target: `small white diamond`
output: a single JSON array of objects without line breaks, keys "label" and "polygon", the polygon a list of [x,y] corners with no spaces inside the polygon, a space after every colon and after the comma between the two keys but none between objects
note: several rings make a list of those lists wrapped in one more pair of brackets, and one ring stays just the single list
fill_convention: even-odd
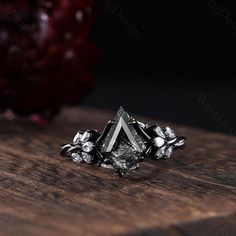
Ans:
[{"label": "small white diamond", "polygon": [[165,135],[162,129],[158,126],[154,129],[154,130],[158,136],[163,137],[161,138],[165,138]]},{"label": "small white diamond", "polygon": [[157,147],[162,147],[164,145],[165,141],[163,138],[159,137],[158,137],[154,139],[154,145]]},{"label": "small white diamond", "polygon": [[71,157],[72,155],[72,160],[77,163],[81,163],[83,161],[82,157],[78,154],[76,153],[72,153]]},{"label": "small white diamond", "polygon": [[73,140],[73,143],[77,143],[81,140],[82,134],[81,134],[78,132],[75,136]]},{"label": "small white diamond", "polygon": [[94,143],[90,142],[85,142],[87,143],[83,144],[82,148],[84,152],[91,152],[94,146]]},{"label": "small white diamond", "polygon": [[173,147],[169,147],[165,152],[165,156],[166,158],[170,158],[173,153]]},{"label": "small white diamond", "polygon": [[81,138],[81,142],[84,143],[88,141],[91,136],[91,134],[90,133],[86,131],[86,133],[85,131]]},{"label": "small white diamond", "polygon": [[165,146],[157,150],[156,155],[156,159],[159,159],[163,157],[165,153]]},{"label": "small white diamond", "polygon": [[170,138],[171,139],[175,138],[176,136],[175,132],[169,127],[166,127],[166,131],[165,132],[166,136]]},{"label": "small white diamond", "polygon": [[93,158],[88,154],[84,152],[82,152],[82,156],[84,161],[89,164],[93,161]]}]

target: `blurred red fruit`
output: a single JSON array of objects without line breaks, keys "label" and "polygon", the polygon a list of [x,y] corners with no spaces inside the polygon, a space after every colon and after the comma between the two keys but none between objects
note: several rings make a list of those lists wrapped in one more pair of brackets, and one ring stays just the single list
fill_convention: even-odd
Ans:
[{"label": "blurred red fruit", "polygon": [[95,5],[95,1],[87,0],[33,0],[16,1],[0,1],[0,106],[2,111],[9,109],[20,115],[40,114],[44,118],[52,118],[58,113],[62,105],[74,105],[79,103],[82,99],[93,87],[93,81],[89,72],[90,68],[95,62],[97,58],[97,51],[94,45],[90,44],[87,37],[94,20]]}]

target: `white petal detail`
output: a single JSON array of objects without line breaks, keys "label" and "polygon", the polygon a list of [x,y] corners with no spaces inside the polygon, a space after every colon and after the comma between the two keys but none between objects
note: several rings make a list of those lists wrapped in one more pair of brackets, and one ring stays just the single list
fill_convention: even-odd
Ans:
[{"label": "white petal detail", "polygon": [[173,149],[174,151],[173,147],[169,147],[165,152],[165,158],[168,158],[166,159],[170,158],[173,153]]},{"label": "white petal detail", "polygon": [[82,149],[84,152],[88,152],[87,153],[92,151],[94,147],[94,143],[90,142],[87,142],[83,144]]},{"label": "white petal detail", "polygon": [[84,161],[89,164],[92,163],[93,159],[92,156],[91,156],[85,152],[82,152],[82,156]]},{"label": "white petal detail", "polygon": [[85,131],[81,138],[81,142],[84,143],[88,141],[91,136],[91,133],[90,133],[86,131],[86,133]]},{"label": "white petal detail", "polygon": [[156,155],[155,153],[156,159],[159,159],[163,157],[165,153],[165,146],[157,150]]},{"label": "white petal detail", "polygon": [[81,140],[82,136],[82,135],[79,131],[75,136],[73,140],[73,144],[74,142],[75,144],[79,142]]},{"label": "white petal detail", "polygon": [[163,138],[165,138],[166,137],[161,127],[157,126],[154,130],[157,135]]},{"label": "white petal detail", "polygon": [[176,137],[176,135],[174,131],[169,127],[166,127],[166,129],[165,133],[168,138],[172,139]]},{"label": "white petal detail", "polygon": [[163,138],[159,137],[156,138],[152,141],[154,141],[154,145],[157,147],[161,147],[165,144],[165,140]]},{"label": "white petal detail", "polygon": [[78,154],[76,153],[72,153],[72,155],[71,156],[73,161],[77,163],[81,163],[83,161],[82,157]]}]

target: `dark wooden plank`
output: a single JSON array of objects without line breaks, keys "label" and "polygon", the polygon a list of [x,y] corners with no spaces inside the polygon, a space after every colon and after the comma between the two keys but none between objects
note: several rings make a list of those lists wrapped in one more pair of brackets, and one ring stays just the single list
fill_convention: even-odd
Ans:
[{"label": "dark wooden plank", "polygon": [[[55,122],[44,127],[37,127],[22,121],[0,121],[0,128],[0,231],[0,235],[13,235],[17,236],[34,235],[143,235],[169,235],[173,236],[200,235],[235,235],[236,195],[236,138],[229,136],[181,126],[171,125],[180,133],[188,137],[188,144],[185,151],[176,152],[175,157],[167,161],[147,161],[142,163],[140,169],[122,178],[110,171],[95,166],[79,165],[67,161],[60,157],[59,152],[60,144],[70,141],[78,129],[95,128],[101,130],[107,122],[115,114],[83,108],[85,109],[66,109],[63,113]],[[142,117],[143,121],[152,121]]]}]

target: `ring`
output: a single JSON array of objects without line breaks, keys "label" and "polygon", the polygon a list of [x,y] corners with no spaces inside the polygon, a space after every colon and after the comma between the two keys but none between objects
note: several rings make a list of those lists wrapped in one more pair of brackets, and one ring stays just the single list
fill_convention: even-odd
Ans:
[{"label": "ring", "polygon": [[187,138],[178,136],[170,127],[162,128],[158,125],[150,125],[141,123],[130,116],[124,110],[121,106],[114,120],[110,120],[102,132],[95,130],[78,131],[74,138],[72,143],[66,144],[61,146],[61,155],[77,163],[97,164],[99,166],[113,170],[115,170],[121,177],[130,171],[139,168],[139,163],[147,159],[153,159],[157,160],[162,159],[169,159],[173,154],[175,149],[184,148]]}]

